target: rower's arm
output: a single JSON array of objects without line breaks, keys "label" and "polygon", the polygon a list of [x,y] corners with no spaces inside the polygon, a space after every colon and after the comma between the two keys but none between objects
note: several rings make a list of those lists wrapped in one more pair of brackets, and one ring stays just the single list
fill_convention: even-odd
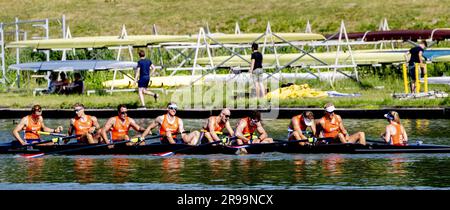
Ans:
[{"label": "rower's arm", "polygon": [[68,130],[68,134],[69,136],[73,134],[74,132],[74,124],[73,126],[74,122],[74,121],[73,117],[70,121],[70,122]]},{"label": "rower's arm", "polygon": [[235,133],[231,126],[229,121],[227,121],[226,125],[225,125],[227,130],[229,134],[229,136],[233,137],[235,134]]},{"label": "rower's arm", "polygon": [[313,122],[311,126],[310,125],[312,132],[313,136],[317,137],[317,133],[315,132],[317,132],[316,125],[314,122],[314,119]]},{"label": "rower's arm", "polygon": [[107,144],[110,144],[110,140],[107,136],[107,133],[105,132],[109,132],[112,126],[115,122],[115,118],[110,118],[106,123],[103,129],[101,129],[101,135],[104,140]]},{"label": "rower's arm", "polygon": [[251,62],[251,64],[249,72],[251,75],[253,73],[255,64],[255,59],[252,59]]},{"label": "rower's arm", "polygon": [[151,130],[158,126],[162,123],[162,120],[159,118],[161,118],[160,116],[156,118],[146,129],[143,133],[142,136],[143,137],[145,138],[146,136],[150,134],[150,135],[152,134]]},{"label": "rower's arm", "polygon": [[62,132],[63,128],[62,126],[57,126],[57,128],[56,129],[52,129],[46,126],[45,126],[42,116],[41,117],[40,115],[39,120],[42,126],[42,130],[45,132],[51,132],[58,133]]},{"label": "rower's arm", "polygon": [[179,118],[178,125],[179,123],[179,129],[178,131],[181,135],[182,139],[183,139],[187,138],[185,137],[186,135],[185,133],[183,121]]},{"label": "rower's arm", "polygon": [[257,125],[257,130],[260,134],[260,136],[258,137],[261,141],[262,140],[268,137],[268,135],[262,125],[261,122],[258,122]]},{"label": "rower's arm", "polygon": [[130,118],[130,125],[135,131],[140,132],[141,132],[141,133],[145,131],[146,129],[143,128],[136,123],[134,119]]},{"label": "rower's arm", "polygon": [[388,143],[390,142],[391,130],[389,125],[387,126],[386,127],[384,139],[385,142]]},{"label": "rower's arm", "polygon": [[216,121],[215,117],[211,117],[210,119],[209,117],[208,124],[208,130],[211,135],[211,136],[215,142],[216,141],[220,140],[220,139],[217,135],[214,128],[215,122]]},{"label": "rower's arm", "polygon": [[339,126],[340,130],[342,133],[343,134],[346,136],[349,136],[348,132],[345,128],[341,117],[338,115],[337,114],[337,118],[339,122]]},{"label": "rower's arm", "polygon": [[249,143],[250,139],[245,137],[243,133],[243,129],[247,126],[247,123],[246,122],[241,120],[239,123],[237,129],[236,127],[236,132],[235,136],[239,139],[244,141]]},{"label": "rower's arm", "polygon": [[402,124],[401,126],[401,131],[403,136],[403,140],[404,142],[408,142],[408,137],[406,132]]},{"label": "rower's arm", "polygon": [[93,122],[93,128],[91,129],[94,129],[90,132],[92,133],[96,130],[98,131],[100,128],[100,124],[99,126],[98,119],[96,117],[92,116],[91,118]]},{"label": "rower's arm", "polygon": [[26,125],[26,117],[25,117],[23,118],[22,118],[19,124],[13,129],[12,133],[13,137],[23,145],[27,144],[26,143],[21,137],[19,133],[20,132],[23,130]]}]

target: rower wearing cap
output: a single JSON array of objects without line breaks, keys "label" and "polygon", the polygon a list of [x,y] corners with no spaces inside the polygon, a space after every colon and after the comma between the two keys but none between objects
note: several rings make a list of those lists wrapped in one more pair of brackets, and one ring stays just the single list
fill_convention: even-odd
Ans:
[{"label": "rower wearing cap", "polygon": [[[151,130],[159,125],[160,129],[159,132],[162,137],[161,140],[162,143],[171,144],[184,143],[190,145],[197,145],[200,134],[198,131],[194,131],[187,135],[184,130],[183,122],[180,118],[176,116],[177,106],[175,103],[172,102],[167,105],[167,114],[162,115],[157,117],[147,128],[142,135],[142,137],[151,134]],[[182,139],[177,139],[177,134],[181,134]]]},{"label": "rower wearing cap", "polygon": [[100,126],[96,117],[95,116],[87,115],[84,112],[85,108],[83,104],[77,103],[73,106],[76,116],[70,120],[70,126],[68,131],[69,137],[74,133],[77,137],[77,142],[84,144],[97,144],[101,136],[101,132],[99,132]]},{"label": "rower wearing cap", "polygon": [[[252,111],[249,116],[246,117],[241,119],[238,123],[236,130],[237,143],[240,145],[246,144],[263,143],[273,143],[273,139],[268,137],[268,135],[264,129],[261,122],[261,113],[258,111]],[[259,137],[256,134],[257,131],[260,134]]]},{"label": "rower wearing cap", "polygon": [[388,120],[389,124],[389,125],[386,126],[385,132],[382,136],[383,140],[387,143],[392,145],[403,146],[407,145],[408,138],[405,130],[403,126],[400,122],[400,118],[398,113],[394,111],[389,111],[388,113],[383,116]]},{"label": "rower wearing cap", "polygon": [[227,130],[230,136],[234,136],[234,132],[231,126],[229,121],[231,113],[229,109],[228,108],[224,108],[218,116],[210,116],[205,124],[202,128],[200,135],[200,140],[203,141],[202,143],[212,142],[221,140],[219,136],[219,135],[223,135],[223,129]]},{"label": "rower wearing cap", "polygon": [[[117,142],[130,140],[129,133],[130,128],[132,128],[136,131],[144,133],[145,129],[139,126],[135,121],[135,120],[127,116],[128,109],[125,105],[122,104],[117,107],[118,112],[118,116],[113,117],[109,118],[105,125],[101,130],[102,139],[103,138],[107,144],[111,144],[113,142]],[[127,145],[131,146],[136,144],[132,142],[127,142]],[[107,132],[110,132],[110,138],[107,137]]]},{"label": "rower wearing cap", "polygon": [[[63,130],[63,126],[59,126],[55,129],[52,129],[45,126],[42,115],[42,109],[40,105],[34,105],[31,110],[31,114],[26,116],[22,118],[20,122],[14,129],[12,133],[15,139],[22,145],[32,144],[36,143],[41,142],[39,131],[59,133]],[[24,131],[24,137],[22,138],[19,133],[20,131]]]},{"label": "rower wearing cap", "polygon": [[358,142],[363,145],[367,144],[366,143],[365,138],[365,132],[358,132],[352,135],[349,135],[343,124],[342,118],[338,115],[334,113],[335,109],[334,105],[331,103],[327,103],[325,106],[325,114],[319,121],[320,126],[321,124],[322,129],[323,137],[328,138],[332,138],[332,139],[341,143],[354,143]]},{"label": "rower wearing cap", "polygon": [[[288,140],[290,141],[299,140],[303,140],[308,139],[304,134],[309,126],[310,130],[311,129],[313,137],[314,136],[316,136],[316,127],[314,121],[314,116],[312,112],[310,111],[306,111],[301,114],[293,117],[292,118],[288,128]],[[305,142],[300,142],[301,146],[305,144]]]}]

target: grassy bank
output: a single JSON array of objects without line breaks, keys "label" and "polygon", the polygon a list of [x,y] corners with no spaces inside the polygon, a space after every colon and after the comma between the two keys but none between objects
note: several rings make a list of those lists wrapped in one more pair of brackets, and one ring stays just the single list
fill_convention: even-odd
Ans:
[{"label": "grassy bank", "polygon": [[[331,101],[340,107],[355,108],[374,109],[388,107],[450,107],[450,98],[438,99],[424,99],[400,100],[392,98],[392,93],[399,93],[403,92],[403,85],[402,81],[396,78],[381,78],[372,76],[361,79],[362,85],[348,79],[341,80],[337,80],[334,86],[334,90],[343,93],[360,93],[361,97],[346,97],[332,98],[328,97],[320,98],[301,98],[281,100],[276,103],[272,100],[272,107],[279,103],[279,107],[321,107],[326,103]],[[37,103],[47,108],[55,108],[60,109],[71,108],[74,103],[80,102],[91,108],[114,108],[121,103],[126,104],[131,108],[135,108],[140,105],[137,92],[125,93],[104,94],[84,95],[48,95],[30,96],[32,92],[10,93],[2,93],[2,107],[13,108],[28,108]],[[146,106],[150,108],[164,108],[169,101],[174,101],[184,108],[199,108],[203,109],[218,108],[224,106],[241,108],[256,105],[256,98],[242,96],[246,93],[238,90],[239,88],[228,90],[228,97],[218,98],[214,98],[220,94],[227,95],[219,89],[217,92],[215,88],[220,87],[221,84],[214,84],[214,86],[199,87],[203,92],[192,92],[194,88],[181,88],[173,89],[165,95],[160,92],[161,98],[155,103],[152,97],[146,97]],[[309,80],[293,80],[289,81],[282,81],[282,83],[292,82],[296,84],[308,84],[312,88],[323,91],[329,91],[333,89],[327,81]],[[429,90],[436,90],[450,92],[450,86],[446,85],[439,85],[429,84]],[[263,107],[268,106],[268,102],[260,101]],[[213,99],[209,100],[210,95],[214,96]],[[180,95],[183,91],[186,95]]]},{"label": "grassy bank", "polygon": [[[368,0],[344,0],[340,1],[328,0],[248,0],[244,1],[238,0],[182,0],[87,0],[83,1],[71,0],[60,1],[56,0],[24,0],[12,1],[0,0],[1,11],[0,22],[13,22],[15,17],[26,19],[56,18],[65,13],[73,36],[102,35],[119,35],[122,24],[126,25],[129,33],[134,34],[151,33],[152,24],[157,24],[160,34],[175,34],[198,33],[198,29],[208,22],[211,31],[233,32],[235,21],[239,22],[242,30],[246,32],[262,32],[265,28],[267,21],[271,21],[274,31],[292,32],[297,31],[304,31],[306,21],[310,19],[314,31],[322,33],[336,32],[341,20],[345,20],[349,31],[358,31],[375,30],[382,19],[387,18],[392,29],[414,29],[448,27],[448,21],[450,16],[449,7],[450,1],[446,0],[380,0],[376,1]],[[52,36],[60,36],[60,32],[53,31]]]}]

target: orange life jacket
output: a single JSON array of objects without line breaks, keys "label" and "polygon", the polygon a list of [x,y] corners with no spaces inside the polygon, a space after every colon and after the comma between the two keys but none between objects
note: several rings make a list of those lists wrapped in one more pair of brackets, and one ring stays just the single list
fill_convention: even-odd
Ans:
[{"label": "orange life jacket", "polygon": [[27,118],[27,123],[25,129],[25,139],[40,139],[40,134],[36,133],[39,131],[41,131],[42,127],[42,125],[40,121],[39,120],[36,122],[34,121],[31,115],[28,115]]},{"label": "orange life jacket", "polygon": [[[324,116],[324,117],[321,118],[324,120],[325,124],[323,128],[323,134],[325,138],[336,138],[341,131],[340,130],[340,123],[334,115],[332,119],[329,119]],[[332,122],[333,120],[334,118],[334,122]]]},{"label": "orange life jacket", "polygon": [[391,136],[390,137],[393,145],[397,145],[402,146],[403,144],[403,143],[400,138],[401,134],[401,125],[399,124],[395,124],[394,127],[396,131],[396,133],[395,134],[391,134]]},{"label": "orange life jacket", "polygon": [[[216,119],[214,126],[214,131],[216,132],[220,132],[224,129],[226,124],[217,119],[217,116]],[[203,127],[203,131],[205,132],[209,132],[208,124],[207,124]]]},{"label": "orange life jacket", "polygon": [[251,121],[250,117],[245,117],[247,118],[243,118],[240,120],[245,120],[247,122],[247,126],[243,129],[243,133],[244,135],[249,134],[253,134],[255,131],[257,127],[257,125],[256,124],[252,126],[251,127],[251,122],[249,121]]},{"label": "orange life jacket", "polygon": [[[295,116],[295,117],[294,121],[295,119],[298,123],[300,127],[301,131],[305,131],[306,130],[308,126],[305,124],[303,115],[302,114]],[[294,130],[293,125],[292,121],[291,123],[290,121],[289,128],[289,129]]]},{"label": "orange life jacket", "polygon": [[167,120],[167,115],[164,115],[164,118],[159,131],[160,135],[164,136],[167,134],[165,133],[169,131],[173,134],[172,137],[175,138],[176,138],[177,134],[179,131],[179,119],[176,115],[173,124],[169,123],[168,118]]},{"label": "orange life jacket", "polygon": [[[86,121],[82,121],[81,118],[75,118],[74,121],[73,126],[75,130],[75,134],[78,135],[83,135],[87,133],[88,133],[89,129],[94,126],[94,122],[92,120],[90,115],[86,115]],[[80,139],[80,137],[77,137],[77,139]]]},{"label": "orange life jacket", "polygon": [[124,122],[122,122],[120,118],[117,115],[115,118],[115,122],[112,128],[111,129],[111,137],[114,142],[114,140],[118,141],[123,139],[123,136],[128,135],[128,134],[130,127],[130,122],[129,117],[126,117]]}]

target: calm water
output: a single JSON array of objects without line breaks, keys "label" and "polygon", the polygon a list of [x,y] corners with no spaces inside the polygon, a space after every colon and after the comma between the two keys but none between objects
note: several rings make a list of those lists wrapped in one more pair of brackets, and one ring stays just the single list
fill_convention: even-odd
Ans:
[{"label": "calm water", "polygon": [[[46,156],[42,158],[26,159],[10,155],[0,155],[0,189],[450,189],[450,154],[386,154],[352,155],[332,154],[298,155],[275,153],[269,153],[258,155],[242,155],[238,156],[228,155],[179,155],[167,158],[148,156]],[[450,120],[402,120],[412,142],[419,139],[426,143],[450,145]],[[346,119],[345,124],[349,132],[364,131],[368,137],[374,139],[381,133],[386,123],[385,120],[358,120]],[[265,120],[266,130],[275,138],[283,140],[288,120]],[[6,142],[11,139],[10,132],[14,125],[12,120],[0,120],[0,142]],[[184,120],[187,130],[197,128],[202,120]],[[62,124],[67,126],[68,122],[61,120],[45,120],[48,127]],[[139,124],[148,125],[149,120],[137,119]]]}]

